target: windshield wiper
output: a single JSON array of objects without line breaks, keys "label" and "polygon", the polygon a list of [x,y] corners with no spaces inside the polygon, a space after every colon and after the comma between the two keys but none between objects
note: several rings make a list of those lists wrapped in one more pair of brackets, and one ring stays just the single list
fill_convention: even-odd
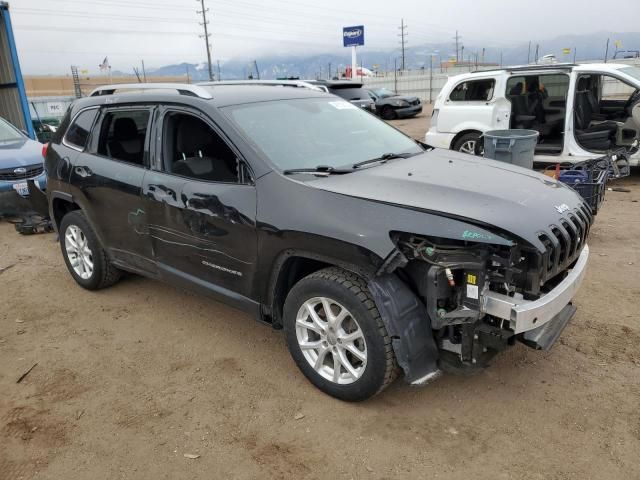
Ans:
[{"label": "windshield wiper", "polygon": [[369,164],[380,162],[384,163],[385,162],[392,159],[403,158],[408,158],[412,156],[416,155],[420,152],[416,153],[384,153],[378,157],[358,162],[352,165],[352,168],[356,169]]},{"label": "windshield wiper", "polygon": [[298,173],[320,174],[324,175],[337,174],[343,174],[350,173],[354,170],[351,169],[337,168],[331,166],[323,165],[319,165],[312,168],[303,168],[287,169],[283,171],[283,175],[288,175]]}]

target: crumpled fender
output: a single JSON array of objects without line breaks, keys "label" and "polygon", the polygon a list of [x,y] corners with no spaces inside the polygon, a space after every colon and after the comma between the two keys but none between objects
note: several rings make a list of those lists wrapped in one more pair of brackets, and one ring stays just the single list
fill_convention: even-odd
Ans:
[{"label": "crumpled fender", "polygon": [[398,363],[404,372],[407,383],[416,384],[422,384],[439,376],[440,372],[437,365],[438,357],[438,349],[432,332],[430,320],[425,306],[404,282],[394,274],[385,274],[370,279],[368,286],[380,313],[388,333],[392,338],[392,344]]}]

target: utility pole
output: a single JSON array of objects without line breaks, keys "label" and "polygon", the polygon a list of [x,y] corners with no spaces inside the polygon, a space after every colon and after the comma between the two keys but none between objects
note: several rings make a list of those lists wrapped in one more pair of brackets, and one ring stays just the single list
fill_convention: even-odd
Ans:
[{"label": "utility pole", "polygon": [[456,56],[456,63],[459,62],[459,41],[462,37],[459,35],[457,29],[456,32],[454,39],[455,40]]},{"label": "utility pole", "polygon": [[394,92],[397,92],[397,58],[394,58]]},{"label": "utility pole", "polygon": [[217,61],[218,81],[220,81],[222,80],[221,75],[220,63],[219,60]]},{"label": "utility pole", "polygon": [[256,72],[257,78],[259,81],[260,79],[260,74],[259,69],[257,64],[257,60],[254,60],[254,64]]},{"label": "utility pole", "polygon": [[146,76],[146,72],[143,58],[141,61],[142,67],[143,77],[145,84],[147,80]]},{"label": "utility pole", "polygon": [[208,31],[208,22],[206,14],[210,9],[206,8],[205,9],[204,0],[197,0],[201,5],[202,10],[197,12],[198,14],[202,14],[203,21],[201,24],[204,29],[204,35],[199,36],[205,39],[208,67],[209,80],[211,81],[214,78],[212,68],[210,47],[209,38],[211,35]]},{"label": "utility pole", "polygon": [[528,48],[527,60],[527,64],[531,63],[530,62],[531,46],[531,41],[529,41]]},{"label": "utility pole", "polygon": [[539,44],[536,44],[535,55],[535,63],[538,64],[539,52]]},{"label": "utility pole", "polygon": [[460,61],[464,63],[464,45],[461,45],[461,48]]},{"label": "utility pole", "polygon": [[187,83],[188,84],[190,84],[191,83],[190,78],[189,69],[189,65],[187,64],[185,65],[186,69]]},{"label": "utility pole", "polygon": [[575,64],[576,62],[577,48],[574,47],[573,63]]},{"label": "utility pole", "polygon": [[404,24],[404,20],[402,18],[401,21],[401,25],[399,28],[401,32],[398,36],[401,37],[401,42],[400,40],[402,53],[401,64],[401,71],[405,71],[406,68],[405,63],[405,48],[407,41],[406,39],[407,33],[406,34],[407,25]]},{"label": "utility pole", "polygon": [[610,40],[611,39],[607,38],[605,54],[604,61],[604,63],[607,63],[607,59],[608,55],[609,45]]},{"label": "utility pole", "polygon": [[328,73],[327,80],[331,80],[331,62],[329,62],[328,65]]}]

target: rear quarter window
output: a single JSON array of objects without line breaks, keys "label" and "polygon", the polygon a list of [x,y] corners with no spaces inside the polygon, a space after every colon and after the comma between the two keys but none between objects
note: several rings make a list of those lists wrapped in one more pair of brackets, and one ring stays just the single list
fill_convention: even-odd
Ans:
[{"label": "rear quarter window", "polygon": [[84,149],[86,145],[89,135],[98,111],[96,107],[92,109],[85,110],[76,116],[66,132],[64,139],[65,143],[73,147],[80,149]]},{"label": "rear quarter window", "polygon": [[449,99],[451,101],[489,101],[493,96],[495,85],[495,79],[480,79],[478,80],[473,80],[460,82],[455,86],[450,94]]}]

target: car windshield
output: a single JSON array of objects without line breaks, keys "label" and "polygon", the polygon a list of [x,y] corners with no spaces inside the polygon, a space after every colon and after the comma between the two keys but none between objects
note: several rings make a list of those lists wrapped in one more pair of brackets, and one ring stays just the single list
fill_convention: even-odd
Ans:
[{"label": "car windshield", "polygon": [[640,81],[640,68],[631,66],[621,68],[620,71]]},{"label": "car windshield", "polygon": [[13,142],[18,141],[23,139],[23,136],[10,124],[4,120],[0,118],[0,142]]},{"label": "car windshield", "polygon": [[387,89],[383,88],[379,89],[373,91],[377,96],[381,98],[385,98],[393,96],[396,96],[396,93]]},{"label": "car windshield", "polygon": [[342,168],[350,167],[356,163],[390,154],[418,154],[423,150],[416,142],[367,112],[345,101],[327,97],[283,100],[229,106],[222,109],[257,148],[276,166],[282,170],[317,167]]}]

